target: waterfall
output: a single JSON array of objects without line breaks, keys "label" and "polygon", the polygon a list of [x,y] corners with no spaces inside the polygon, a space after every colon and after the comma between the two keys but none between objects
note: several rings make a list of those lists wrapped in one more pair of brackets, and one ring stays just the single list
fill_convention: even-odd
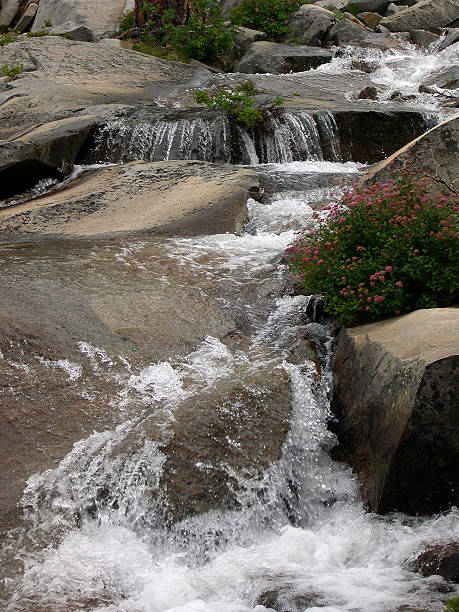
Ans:
[{"label": "waterfall", "polygon": [[127,119],[112,120],[97,130],[87,161],[120,163],[139,159],[149,161],[196,159],[204,161],[240,164],[277,163],[311,160],[341,162],[340,143],[336,123],[331,113],[326,112],[313,115],[305,111],[270,113],[262,127],[246,127],[230,122],[225,115],[196,116],[142,121]]}]

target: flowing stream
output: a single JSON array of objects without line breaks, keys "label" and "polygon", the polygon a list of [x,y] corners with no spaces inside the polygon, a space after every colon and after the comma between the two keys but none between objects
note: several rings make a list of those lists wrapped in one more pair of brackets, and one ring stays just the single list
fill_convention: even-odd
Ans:
[{"label": "flowing stream", "polygon": [[[339,197],[339,182],[354,183],[363,165],[341,160],[332,117],[324,112],[318,121],[303,113],[276,125],[263,156],[248,132],[240,136],[246,143],[247,163],[255,164],[265,183],[277,186],[263,203],[249,200],[249,221],[242,236],[227,234],[178,239],[134,238],[108,244],[97,244],[75,256],[83,270],[104,257],[123,269],[135,270],[138,284],[153,276],[167,286],[169,269],[183,270],[183,277],[226,309],[239,312],[245,332],[236,337],[206,336],[191,352],[161,361],[136,361],[97,345],[90,337],[80,337],[76,347],[82,359],[50,361],[38,356],[26,365],[19,360],[14,366],[33,381],[39,367],[63,374],[69,386],[91,403],[103,383],[114,424],[79,441],[57,467],[30,477],[22,499],[26,526],[13,530],[5,550],[25,565],[20,578],[7,578],[7,612],[67,612],[80,609],[101,612],[237,612],[274,610],[286,612],[441,612],[450,587],[438,576],[426,578],[409,570],[408,564],[427,544],[459,539],[458,509],[428,519],[398,515],[382,516],[366,513],[360,500],[357,483],[349,468],[330,459],[329,450],[338,442],[327,428],[330,415],[332,338],[326,326],[311,318],[310,296],[294,296],[287,286],[280,256],[300,228],[314,225],[313,211],[320,203]],[[175,426],[215,394],[242,381],[242,392],[218,404],[223,422],[230,424],[218,450],[218,439],[206,456],[200,454],[195,466],[205,482],[217,473],[230,483],[231,503],[213,504],[204,513],[175,514],[185,500],[173,495],[174,479],[164,484],[168,448]],[[253,397],[273,388],[277,380],[287,403],[281,452],[266,466],[255,452],[273,415],[267,413],[260,429],[245,430],[246,446],[233,434],[232,423],[251,423],[245,391]],[[143,150],[124,154],[156,159],[160,147],[172,151],[177,134],[187,135],[189,146],[195,127],[178,123],[174,128],[130,126],[122,138]],[[56,264],[54,255],[36,253],[34,261],[44,268]],[[216,132],[204,129],[196,142],[207,149]],[[17,271],[30,264],[19,254],[13,262]],[[320,70],[342,69],[347,57]],[[109,125],[108,139],[119,133],[120,126]],[[224,151],[225,124],[217,131]],[[323,133],[329,133],[327,155],[323,150]],[[286,146],[293,132],[296,145]],[[272,433],[266,431],[266,448]],[[3,264],[10,255],[1,253]]]}]

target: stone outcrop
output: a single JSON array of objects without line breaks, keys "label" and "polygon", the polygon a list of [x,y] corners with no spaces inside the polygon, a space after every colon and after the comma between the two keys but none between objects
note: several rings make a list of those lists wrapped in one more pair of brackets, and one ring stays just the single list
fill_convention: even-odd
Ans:
[{"label": "stone outcrop", "polygon": [[38,4],[31,1],[27,6],[26,10],[22,14],[15,26],[15,31],[22,33],[28,29],[34,18],[37,12],[38,8]]},{"label": "stone outcrop", "polygon": [[353,41],[367,39],[369,32],[363,25],[359,25],[346,19],[344,19],[333,25],[329,32],[329,41],[337,45],[343,45]]},{"label": "stone outcrop", "polygon": [[425,30],[414,30],[410,32],[411,39],[414,43],[424,49],[427,49],[434,43],[439,40],[439,35],[430,32]]},{"label": "stone outcrop", "polygon": [[22,64],[24,71],[15,79],[9,82],[5,91],[0,92],[0,139],[6,139],[45,123],[81,114],[93,114],[92,107],[104,105],[130,105],[151,104],[156,98],[180,93],[191,87],[203,86],[211,79],[211,73],[204,68],[166,61],[147,55],[106,45],[71,41],[60,37],[49,36],[38,38],[26,38],[0,47],[0,65],[11,65]]},{"label": "stone outcrop", "polygon": [[325,38],[330,27],[336,22],[336,18],[333,12],[318,6],[306,4],[301,7],[290,19],[288,24],[290,29],[289,37],[294,39],[299,42],[310,45],[320,45]]},{"label": "stone outcrop", "polygon": [[423,82],[419,87],[419,91],[429,91],[433,87],[439,87],[443,89],[457,89],[459,85],[459,66],[453,66],[453,67],[440,70],[433,73],[426,79]]},{"label": "stone outcrop", "polygon": [[258,41],[266,40],[266,34],[263,32],[243,27],[239,27],[234,42],[236,52],[240,58],[252,44]]},{"label": "stone outcrop", "polygon": [[456,28],[446,28],[446,35],[443,41],[438,45],[438,51],[442,51],[449,46],[459,41],[459,28],[455,27]]},{"label": "stone outcrop", "polygon": [[84,25],[91,29],[98,37],[113,33],[117,30],[118,21],[123,12],[125,5],[125,0],[99,0],[95,3],[90,0],[40,0],[37,14],[32,27],[32,32],[38,32],[51,21],[53,27],[60,26],[68,22],[73,22],[79,25]]},{"label": "stone outcrop", "polygon": [[[414,140],[374,167],[365,175],[364,180],[368,183],[387,180],[394,170],[399,170],[404,167],[409,167],[450,183],[459,177],[459,112],[452,117],[444,121]],[[435,182],[436,189],[442,189],[446,186],[440,182]]]},{"label": "stone outcrop", "polygon": [[109,234],[130,233],[184,234],[191,235],[242,231],[247,216],[246,201],[249,194],[257,194],[258,178],[253,170],[194,161],[146,163],[138,162],[108,168],[84,175],[61,190],[30,201],[0,210],[0,235],[8,235],[14,238],[36,236],[93,236]]},{"label": "stone outcrop", "polygon": [[393,32],[406,32],[414,30],[428,30],[434,27],[443,27],[447,26],[459,18],[459,3],[455,0],[421,0],[411,7],[408,7],[394,15],[382,19],[381,24]]},{"label": "stone outcrop", "polygon": [[364,498],[371,511],[383,513],[396,510],[412,514],[432,514],[459,504],[459,475],[457,469],[459,457],[457,386],[457,367],[459,363],[456,338],[459,330],[459,309],[450,308],[436,309],[416,311],[401,317],[349,329],[343,328],[339,335],[333,364],[336,387],[333,406],[340,423],[336,426],[339,440],[337,456],[349,462],[359,477]]},{"label": "stone outcrop", "polygon": [[5,0],[5,2],[2,2],[2,5],[0,9],[0,32],[6,31],[11,24],[15,16],[19,9],[20,1],[18,0]]},{"label": "stone outcrop", "polygon": [[0,199],[9,197],[19,192],[24,191],[30,188],[43,178],[56,177],[62,177],[71,170],[79,151],[93,127],[102,119],[103,114],[99,115],[94,114],[64,119],[46,124],[36,128],[18,137],[7,140],[0,148]]},{"label": "stone outcrop", "polygon": [[331,61],[332,57],[332,53],[328,50],[307,46],[286,45],[272,42],[262,41],[251,44],[247,52],[235,66],[235,71],[252,74],[255,73],[279,73],[300,72],[305,71]]}]

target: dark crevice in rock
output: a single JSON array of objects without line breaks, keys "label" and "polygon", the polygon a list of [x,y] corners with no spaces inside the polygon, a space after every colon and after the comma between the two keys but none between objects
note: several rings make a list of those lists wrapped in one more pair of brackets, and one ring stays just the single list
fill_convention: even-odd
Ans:
[{"label": "dark crevice in rock", "polygon": [[0,199],[5,199],[27,190],[31,188],[44,178],[62,179],[64,175],[53,167],[35,159],[27,159],[20,161],[14,165],[4,169],[0,174]]}]

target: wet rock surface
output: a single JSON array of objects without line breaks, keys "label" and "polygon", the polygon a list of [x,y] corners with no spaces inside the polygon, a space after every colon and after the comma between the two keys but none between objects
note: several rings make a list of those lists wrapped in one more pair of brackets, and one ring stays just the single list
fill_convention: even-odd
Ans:
[{"label": "wet rock surface", "polygon": [[[181,246],[156,238],[145,237],[139,242],[59,242],[37,245],[3,246],[1,252],[1,322],[0,343],[2,374],[0,407],[3,441],[0,453],[2,497],[0,508],[2,531],[20,523],[22,512],[18,504],[27,478],[33,474],[56,466],[78,440],[86,438],[94,431],[111,430],[127,419],[127,413],[120,408],[125,401],[131,412],[142,414],[145,398],[142,389],[148,390],[149,365],[169,360],[174,364],[198,347],[209,336],[224,341],[235,351],[246,346],[245,336],[251,332],[254,318],[266,311],[282,290],[282,284],[265,283],[264,294],[258,295],[250,281],[240,288],[229,273],[208,274],[214,262],[211,255],[202,255],[200,269],[181,259]],[[245,367],[243,360],[235,376],[226,378],[221,385],[200,395],[199,403],[184,403],[183,421],[177,418],[174,441],[170,442],[171,459],[168,469],[170,479],[181,460],[180,454],[187,449],[196,490],[186,490],[186,476],[179,478],[171,495],[178,504],[177,516],[215,506],[220,501],[235,504],[224,484],[218,494],[206,497],[199,489],[215,485],[204,483],[204,475],[191,460],[193,453],[206,455],[211,462],[212,453],[219,452],[211,434],[213,426],[222,437],[226,426],[234,433],[216,469],[216,482],[222,483],[223,463],[231,446],[234,453],[233,468],[244,470],[260,461],[263,466],[277,458],[288,423],[290,387],[286,374],[273,363],[269,382],[262,374]],[[131,447],[136,448],[145,437],[167,444],[171,436],[158,428],[162,418],[143,419],[131,438]],[[228,401],[238,399],[239,413],[227,412]],[[113,453],[126,454],[127,445],[115,448]],[[251,435],[252,427],[258,432],[263,427],[264,435]],[[202,426],[205,421],[208,437],[204,436]],[[248,314],[246,303],[253,304]]]},{"label": "wet rock surface", "polygon": [[246,203],[249,193],[256,196],[258,184],[257,176],[252,170],[236,168],[231,166],[218,166],[195,161],[175,161],[150,163],[136,162],[126,165],[103,169],[85,175],[68,184],[61,191],[40,197],[32,201],[6,208],[0,211],[0,234],[15,239],[28,236],[57,237],[64,235],[77,236],[93,236],[109,234],[150,232],[166,235],[177,234],[193,235],[210,233],[241,232],[247,216]]},{"label": "wet rock surface", "polygon": [[427,546],[425,550],[418,555],[414,560],[409,562],[408,566],[411,570],[420,572],[424,576],[440,575],[447,580],[459,583],[459,542],[452,542],[452,543]]},{"label": "wet rock surface", "polygon": [[[382,513],[397,510],[412,514],[433,514],[459,503],[459,485],[456,467],[459,458],[456,426],[458,415],[454,397],[459,357],[453,340],[459,321],[459,310],[453,309],[420,310],[399,318],[342,330],[338,338],[334,367],[336,388],[334,400],[334,411],[339,416],[338,433],[340,443],[336,452],[339,457],[349,462],[357,473],[362,484],[362,493],[371,511]],[[419,457],[429,457],[428,462],[419,462]]]}]

